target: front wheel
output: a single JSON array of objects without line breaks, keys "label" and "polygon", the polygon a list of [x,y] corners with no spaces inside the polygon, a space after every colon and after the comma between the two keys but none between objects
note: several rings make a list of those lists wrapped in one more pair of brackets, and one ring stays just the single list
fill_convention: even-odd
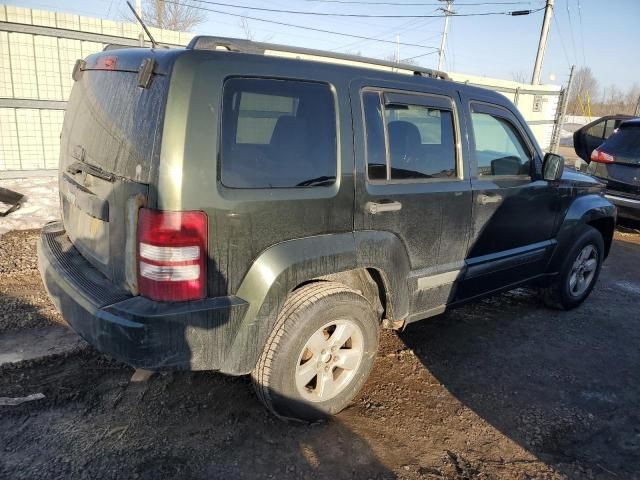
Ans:
[{"label": "front wheel", "polygon": [[548,305],[555,308],[567,310],[577,307],[589,296],[598,278],[604,257],[604,241],[599,231],[587,225],[577,239],[574,245],[569,251],[563,263],[559,276],[553,280],[551,284],[542,290],[543,298]]},{"label": "front wheel", "polygon": [[252,376],[254,386],[259,397],[268,408],[278,416],[312,421],[337,413],[346,407],[364,384],[372,367],[378,347],[379,325],[375,311],[369,301],[350,288],[336,282],[319,282],[307,285],[293,292],[285,303]]}]

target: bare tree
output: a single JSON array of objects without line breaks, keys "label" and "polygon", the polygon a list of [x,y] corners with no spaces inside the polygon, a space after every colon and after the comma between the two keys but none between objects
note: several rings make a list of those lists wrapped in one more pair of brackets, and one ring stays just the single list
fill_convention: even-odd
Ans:
[{"label": "bare tree", "polygon": [[389,54],[383,57],[383,60],[390,62],[396,63],[400,63],[408,65],[417,65],[417,63],[415,59],[410,58],[404,59],[400,58],[398,62],[396,55],[394,52],[393,54]]},{"label": "bare tree", "polygon": [[519,83],[528,83],[527,76],[527,75],[524,71],[520,70],[518,71],[512,71],[511,74],[512,80]]},{"label": "bare tree", "polygon": [[168,2],[164,0],[144,0],[143,5],[142,18],[149,26],[163,29],[167,29],[177,31],[189,31],[206,21],[206,16],[202,10],[195,8],[198,5],[188,0],[174,1]]},{"label": "bare tree", "polygon": [[268,42],[273,39],[273,35],[271,34],[265,36],[259,40],[256,39],[256,35],[250,26],[248,20],[244,17],[242,17],[239,22],[240,26],[245,38],[251,41]]},{"label": "bare tree", "polygon": [[252,31],[246,18],[242,17],[240,20],[240,26],[246,39],[251,41],[255,41],[255,35],[253,31]]},{"label": "bare tree", "polygon": [[596,99],[599,85],[597,80],[589,67],[582,67],[575,73],[574,84],[569,101],[569,111],[575,115],[582,114],[582,109],[585,106],[588,98],[592,103]]}]

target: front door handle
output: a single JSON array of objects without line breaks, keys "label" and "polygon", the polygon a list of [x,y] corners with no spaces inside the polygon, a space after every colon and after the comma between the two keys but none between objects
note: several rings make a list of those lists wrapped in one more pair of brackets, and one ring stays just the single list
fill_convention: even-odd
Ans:
[{"label": "front door handle", "polygon": [[477,198],[478,198],[478,202],[482,205],[494,204],[499,203],[502,201],[503,197],[499,194],[495,195],[491,195],[479,194]]},{"label": "front door handle", "polygon": [[366,210],[371,214],[376,214],[384,212],[398,211],[402,208],[402,204],[396,200],[391,202],[384,202],[380,203],[372,202],[367,202],[366,206]]}]

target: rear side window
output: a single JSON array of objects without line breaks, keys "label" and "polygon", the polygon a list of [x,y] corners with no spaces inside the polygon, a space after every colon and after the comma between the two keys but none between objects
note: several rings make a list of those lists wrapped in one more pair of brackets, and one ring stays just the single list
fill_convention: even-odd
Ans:
[{"label": "rear side window", "polygon": [[303,187],[329,185],[335,182],[337,167],[337,148],[334,97],[328,84],[288,80],[235,78],[226,81],[224,87],[221,137],[221,181],[225,186],[237,188],[274,188]]},{"label": "rear side window", "polygon": [[473,112],[472,121],[475,143],[475,155],[477,163],[479,176],[522,175],[530,175],[531,155],[522,138],[515,127],[505,118],[492,114]]},{"label": "rear side window", "polygon": [[422,97],[416,99],[416,104],[387,102],[383,108],[379,92],[364,92],[363,101],[366,129],[368,179],[373,180],[415,180],[437,178],[451,178],[456,176],[456,161],[453,116],[452,109],[436,106],[429,106],[429,101]]}]

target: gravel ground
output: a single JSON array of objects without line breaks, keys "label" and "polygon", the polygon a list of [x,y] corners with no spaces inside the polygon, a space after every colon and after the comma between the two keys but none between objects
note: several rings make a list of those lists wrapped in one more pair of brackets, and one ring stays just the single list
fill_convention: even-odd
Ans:
[{"label": "gravel ground", "polygon": [[0,333],[10,331],[54,324],[64,322],[47,297],[42,286],[37,266],[36,243],[39,236],[39,230],[28,230],[24,231],[14,231],[0,236]]},{"label": "gravel ground", "polygon": [[[254,478],[559,479],[640,479],[640,258],[640,235],[634,227],[618,230],[613,250],[594,293],[581,308],[567,313],[544,309],[533,292],[521,288],[413,325],[401,333],[383,332],[379,354],[371,377],[352,405],[330,422],[311,425],[284,423],[267,414],[257,401],[246,378],[233,378],[210,372],[178,372],[158,374],[145,383],[128,383],[133,370],[102,356],[90,348],[41,360],[0,367],[0,398],[42,393],[46,398],[12,407],[0,407],[0,478],[23,479],[56,478],[143,478]],[[40,286],[33,255],[36,232],[13,233],[0,237],[0,331],[59,322]]]}]

